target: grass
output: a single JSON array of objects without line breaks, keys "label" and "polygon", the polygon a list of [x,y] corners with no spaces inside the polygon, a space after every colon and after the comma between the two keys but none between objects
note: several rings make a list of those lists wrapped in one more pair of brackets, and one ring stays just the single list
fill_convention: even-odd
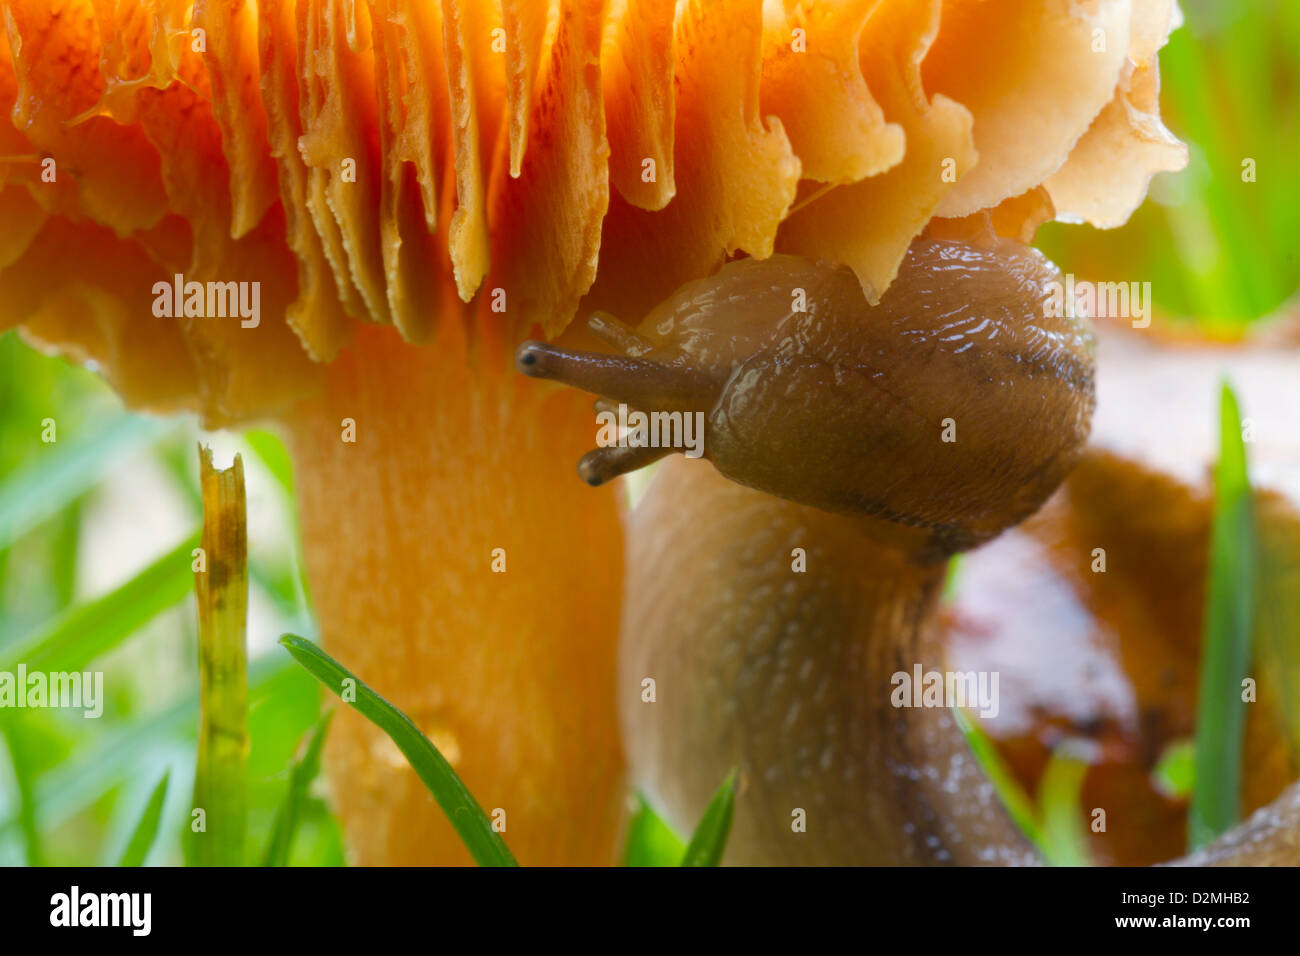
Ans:
[{"label": "grass", "polygon": [[733,769],[715,793],[707,807],[684,853],[681,865],[689,867],[707,867],[718,866],[722,858],[730,831],[734,813],[734,804],[739,776],[738,770]]},{"label": "grass", "polygon": [[403,754],[432,795],[477,863],[486,866],[517,866],[516,861],[490,819],[444,757],[409,718],[311,641],[287,633],[279,641],[298,662],[328,690],[352,706],[388,736]]},{"label": "grass", "polygon": [[1082,748],[1068,738],[1055,747],[1039,783],[1038,810],[1043,855],[1049,864],[1056,866],[1086,866],[1092,864],[1088,848],[1084,809],[1081,804],[1081,794],[1089,763]]},{"label": "grass", "polygon": [[635,809],[630,820],[621,865],[628,867],[672,867],[680,865],[685,856],[686,846],[676,833],[653,809],[643,795],[637,794],[635,798]]},{"label": "grass", "polygon": [[243,864],[247,825],[246,765],[248,746],[247,644],[246,639],[248,584],[245,485],[242,459],[237,454],[230,469],[215,469],[211,448],[200,448],[200,476],[204,509],[201,564],[195,571],[199,618],[200,728],[192,819],[188,846],[191,862],[205,866],[235,866]]},{"label": "grass", "polygon": [[138,867],[143,865],[155,843],[157,837],[171,773],[167,771],[152,792],[139,821],[134,829],[118,865],[124,867]]},{"label": "grass", "polygon": [[975,758],[994,787],[1012,820],[1031,843],[1045,853],[1046,842],[1042,834],[1038,808],[1026,793],[999,754],[994,743],[978,726],[962,708],[952,708],[952,717],[963,734]]},{"label": "grass", "polygon": [[54,417],[56,442],[45,444],[47,451],[7,476],[0,486],[0,547],[8,546],[23,534],[57,513],[97,484],[126,457],[160,438],[169,428],[156,420],[124,415],[120,415],[91,429],[83,436],[58,441],[58,419]]},{"label": "grass", "polygon": [[1250,669],[1257,558],[1253,507],[1239,407],[1232,389],[1225,382],[1220,397],[1220,458],[1214,474],[1215,500],[1204,641],[1198,693],[1194,767],[1194,787],[1188,817],[1188,846],[1195,850],[1235,824],[1241,817],[1242,742],[1245,722],[1243,683]]},{"label": "grass", "polygon": [[[1196,743],[1188,742],[1159,773],[1170,776],[1174,792],[1191,793],[1194,806],[1210,808],[1189,819],[1201,843],[1232,824],[1239,816],[1240,762],[1240,677],[1249,647],[1250,569],[1254,560],[1249,518],[1249,485],[1235,399],[1225,386],[1221,402],[1223,456],[1216,471],[1216,510],[1201,712]],[[78,669],[116,649],[143,625],[181,600],[188,586],[194,539],[186,539],[115,589],[73,607],[26,634],[0,644],[0,670],[20,660],[49,669]],[[16,813],[0,814],[0,833],[19,832],[28,862],[45,862],[48,853],[41,829],[77,810],[67,793],[102,793],[125,775],[115,754],[141,752],[163,727],[180,728],[198,715],[194,697],[150,731],[145,726],[96,758],[66,765],[73,775],[48,776],[27,737],[18,744],[12,731],[7,736],[19,796]],[[1084,815],[1078,797],[1086,765],[1067,753],[1055,753],[1033,800],[1013,781],[991,743],[964,714],[954,716],[1018,824],[1052,864],[1077,866],[1088,861]],[[627,866],[718,864],[733,814],[736,774],[723,783],[688,844],[641,799],[631,822],[622,861]],[[260,860],[267,866],[292,863],[300,821],[326,812],[307,792],[317,772],[328,716],[303,731],[302,757],[291,761]],[[407,734],[403,752],[415,753],[421,777],[441,788],[453,819],[469,819],[480,837],[492,827],[464,785],[451,782],[436,764],[442,758],[421,734],[419,743],[409,736],[415,725],[357,680],[358,698],[384,728]],[[191,857],[196,861],[248,862],[247,826],[238,824],[239,790],[248,783],[236,747],[219,778],[231,813],[216,822],[228,837],[207,843],[214,855]],[[286,638],[286,645],[313,675],[340,688],[352,675],[304,638]],[[128,839],[132,860],[139,856],[140,841],[158,839],[167,787],[160,781]],[[475,858],[498,864],[514,859],[497,834],[496,847],[477,846]],[[261,437],[261,456],[275,463],[278,454],[269,435]],[[271,477],[288,489],[290,480],[281,455]],[[249,685],[256,690],[266,687],[266,667],[258,667]],[[207,739],[230,741],[208,721],[202,724]],[[197,781],[215,779],[210,760],[207,770],[195,775]],[[1210,784],[1188,791],[1188,779],[1209,780]],[[30,489],[40,486],[24,473],[23,484]],[[1234,693],[1206,692],[1205,687],[1226,688]]]},{"label": "grass", "polygon": [[[1190,145],[1190,165],[1184,172],[1156,176],[1149,199],[1124,227],[1111,231],[1054,222],[1041,229],[1037,244],[1066,271],[1100,281],[1149,281],[1155,303],[1166,317],[1228,334],[1276,311],[1300,289],[1300,258],[1292,253],[1294,235],[1300,234],[1300,179],[1293,172],[1300,145],[1300,112],[1294,107],[1300,84],[1300,4],[1270,0],[1182,0],[1187,25],[1174,33],[1160,55],[1163,115],[1169,128]],[[1243,180],[1243,161],[1255,162],[1255,181]]]},{"label": "grass", "polygon": [[277,812],[271,836],[262,859],[262,866],[277,867],[289,865],[293,842],[308,799],[308,787],[319,774],[324,741],[335,712],[329,711],[323,715],[311,731],[304,745],[302,757],[294,762],[290,770],[290,780],[285,799]]},{"label": "grass", "polygon": [[64,671],[80,670],[128,638],[163,611],[177,604],[190,593],[193,586],[192,551],[200,542],[196,534],[185,540],[116,589],[96,599],[76,604],[31,632],[0,647],[0,671],[13,671],[19,662],[25,662],[29,670]]},{"label": "grass", "polygon": [[[1189,797],[1187,849],[1196,850],[1241,820],[1242,744],[1245,720],[1243,681],[1250,671],[1258,557],[1253,507],[1240,410],[1230,385],[1223,383],[1219,405],[1220,458],[1215,471],[1215,499],[1195,740],[1175,742],[1162,756],[1153,774],[1153,785],[1168,797]],[[1040,781],[1037,803],[1032,802],[1001,760],[995,746],[964,712],[955,710],[953,715],[1015,824],[1053,865],[1088,865],[1086,817],[1078,799],[1088,766],[1067,743],[1056,748]]]},{"label": "grass", "polygon": [[1155,788],[1169,799],[1182,800],[1190,798],[1195,784],[1195,742],[1190,739],[1180,739],[1172,742],[1165,748],[1152,771],[1152,781]]}]

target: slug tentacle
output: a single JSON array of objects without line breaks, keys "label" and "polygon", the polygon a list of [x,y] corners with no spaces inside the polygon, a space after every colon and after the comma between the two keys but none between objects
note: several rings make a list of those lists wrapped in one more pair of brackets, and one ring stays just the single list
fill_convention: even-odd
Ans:
[{"label": "slug tentacle", "polygon": [[516,364],[519,370],[530,377],[551,379],[625,404],[668,411],[691,411],[708,408],[715,386],[691,367],[671,365],[644,359],[573,350],[531,340],[521,344],[516,353]]},{"label": "slug tentacle", "polygon": [[633,328],[607,312],[597,311],[589,316],[586,324],[589,330],[600,339],[631,357],[639,357],[653,350],[653,343],[640,335]]},{"label": "slug tentacle", "polygon": [[673,449],[666,447],[638,447],[615,445],[594,449],[583,456],[578,463],[579,476],[593,487],[597,487],[617,477],[650,465],[668,455]]}]

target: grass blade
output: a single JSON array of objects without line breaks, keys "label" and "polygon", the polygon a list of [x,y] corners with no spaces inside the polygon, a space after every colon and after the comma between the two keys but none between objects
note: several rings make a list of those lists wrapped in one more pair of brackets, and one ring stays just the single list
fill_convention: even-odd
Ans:
[{"label": "grass blade", "polygon": [[732,824],[735,797],[738,781],[738,771],[733,769],[715,793],[700,820],[682,858],[681,867],[707,867],[718,866],[723,855]]},{"label": "grass blade", "polygon": [[29,734],[24,733],[23,723],[30,718],[12,712],[0,721],[0,735],[5,738],[16,786],[18,802],[17,820],[22,833],[26,856],[26,865],[33,867],[44,866],[45,862],[40,829],[36,812],[38,804],[35,782],[36,773],[34,755],[28,745]]},{"label": "grass blade", "polygon": [[1242,686],[1250,664],[1256,556],[1253,507],[1239,407],[1231,387],[1225,382],[1220,395],[1220,458],[1215,471],[1215,504],[1209,566],[1208,598],[1199,685],[1195,741],[1195,784],[1188,816],[1188,850],[1197,849],[1234,825],[1240,819],[1242,743],[1245,715]]},{"label": "grass blade", "polygon": [[156,840],[170,777],[170,770],[163,776],[153,791],[142,815],[135,828],[119,863],[120,867],[138,867],[143,865]]},{"label": "grass blade", "polygon": [[0,671],[13,671],[19,662],[25,662],[29,670],[60,671],[77,671],[125,640],[158,614],[182,600],[193,586],[192,551],[200,542],[197,534],[182,542],[125,583],[109,593],[68,609],[37,629],[0,648]]},{"label": "grass blade", "polygon": [[116,465],[121,456],[155,441],[175,425],[135,416],[124,416],[93,430],[93,437],[84,440],[72,439],[51,444],[39,458],[20,468],[0,484],[0,548],[7,546],[19,536],[55,513],[93,487]]},{"label": "grass blade", "polygon": [[231,467],[220,471],[213,466],[211,448],[199,448],[204,517],[202,544],[206,566],[195,574],[199,618],[200,726],[193,809],[203,813],[204,827],[195,833],[192,819],[188,845],[195,864],[208,866],[242,866],[247,822],[247,718],[248,704],[246,632],[248,585],[245,491],[242,460],[237,454]]},{"label": "grass blade", "polygon": [[1167,744],[1151,772],[1150,778],[1155,789],[1170,800],[1187,800],[1194,790],[1195,772],[1195,745],[1191,739],[1179,739]]},{"label": "grass blade", "polygon": [[624,867],[676,867],[684,857],[686,846],[668,824],[659,817],[639,793],[636,798],[637,809],[630,822],[622,862]]},{"label": "grass blade", "polygon": [[1067,740],[1053,750],[1039,784],[1039,804],[1043,851],[1048,864],[1055,866],[1090,866],[1091,862],[1087,844],[1087,831],[1084,823],[1085,817],[1081,802],[1081,790],[1089,766],[1079,742]]},{"label": "grass blade", "polygon": [[965,737],[977,761],[992,784],[1012,820],[1026,837],[1046,856],[1045,843],[1034,804],[1001,758],[992,742],[961,707],[953,707],[951,711],[954,721]]},{"label": "grass blade", "polygon": [[311,783],[319,773],[322,749],[334,712],[324,714],[311,731],[301,758],[295,761],[290,770],[289,788],[284,801],[277,811],[271,834],[261,865],[271,867],[288,866],[293,842],[302,809]]},{"label": "grass blade", "polygon": [[[463,782],[435,747],[409,718],[313,643],[295,635],[285,634],[279,641],[296,660],[332,692],[351,705],[386,734],[405,756],[419,777],[424,782],[476,861],[483,866],[516,866],[517,862],[487,816]],[[355,693],[355,700],[345,700],[345,688]]]},{"label": "grass blade", "polygon": [[[177,757],[192,754],[199,713],[198,691],[196,687],[160,712],[109,733],[107,738],[81,748],[67,759],[45,771],[35,782],[35,802],[40,807],[42,826],[60,827],[93,804],[111,789],[139,773],[150,753],[177,748]],[[298,677],[298,669],[277,654],[252,662],[249,679],[250,692],[276,693],[291,676]],[[21,826],[15,811],[8,816],[0,818],[0,839],[9,836]]]},{"label": "grass blade", "polygon": [[292,464],[287,448],[278,436],[272,432],[260,429],[252,429],[245,432],[243,437],[264,467],[269,471],[286,494],[292,497],[294,490]]}]

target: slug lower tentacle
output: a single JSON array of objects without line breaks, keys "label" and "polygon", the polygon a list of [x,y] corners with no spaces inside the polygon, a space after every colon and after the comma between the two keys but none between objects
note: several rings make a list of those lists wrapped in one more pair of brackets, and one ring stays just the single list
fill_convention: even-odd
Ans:
[{"label": "slug lower tentacle", "polygon": [[[1035,858],[985,782],[947,708],[904,710],[894,704],[892,674],[942,667],[934,616],[946,556],[991,538],[1036,510],[1070,470],[1087,436],[1093,405],[1093,336],[1087,319],[1051,306],[1058,270],[1036,251],[1004,239],[979,245],[924,239],[914,244],[887,294],[871,307],[849,268],[787,256],[731,262],[712,278],[690,283],[651,312],[635,330],[603,314],[589,324],[594,335],[623,353],[605,356],[528,341],[516,353],[520,371],[575,386],[647,413],[701,413],[705,418],[703,453],[716,469],[677,458],[664,464],[629,522],[629,550],[620,657],[621,718],[633,779],[681,828],[689,828],[730,766],[743,769],[729,861],[797,863],[1028,863]],[[585,455],[579,471],[594,483],[639,466],[672,449],[614,447]]]}]

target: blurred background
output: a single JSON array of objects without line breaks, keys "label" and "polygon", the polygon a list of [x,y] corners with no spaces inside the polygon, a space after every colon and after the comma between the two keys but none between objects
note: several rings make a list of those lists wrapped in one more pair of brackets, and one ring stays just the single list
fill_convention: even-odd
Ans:
[{"label": "blurred background", "polygon": [[[273,643],[286,630],[314,638],[315,630],[298,560],[293,478],[285,448],[270,432],[200,434],[193,420],[159,420],[130,415],[92,371],[38,354],[11,333],[0,335],[0,670],[102,670],[106,697],[102,718],[86,719],[75,709],[0,710],[0,864],[98,864],[118,861],[160,778],[171,775],[152,863],[178,864],[193,782],[198,714],[196,611],[188,556],[200,523],[196,441],[210,442],[221,468],[240,452],[247,472],[251,580],[249,634],[250,678],[249,857],[258,860],[289,785],[289,765],[318,715],[320,700],[316,682]],[[1148,201],[1125,227],[1104,233],[1084,226],[1050,224],[1041,231],[1039,245],[1066,270],[1082,277],[1140,276],[1152,282],[1156,322],[1226,333],[1284,311],[1300,287],[1300,163],[1300,4],[1290,0],[1182,0],[1186,22],[1161,54],[1164,120],[1191,148],[1189,170],[1154,180]],[[306,805],[291,857],[293,864],[342,864],[340,836],[317,781]],[[1241,179],[1244,159],[1254,159],[1255,182]],[[53,420],[57,442],[42,442],[46,419]]]}]

